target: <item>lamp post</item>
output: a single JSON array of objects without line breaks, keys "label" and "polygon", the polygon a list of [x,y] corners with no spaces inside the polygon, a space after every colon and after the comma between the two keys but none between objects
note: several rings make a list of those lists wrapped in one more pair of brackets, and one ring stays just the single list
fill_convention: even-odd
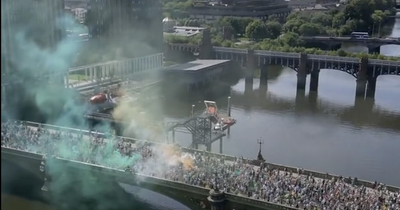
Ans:
[{"label": "lamp post", "polygon": [[231,96],[228,96],[227,110],[229,118],[231,115],[231,107],[230,102]]},{"label": "lamp post", "polygon": [[264,139],[263,141],[260,137],[258,140],[257,138],[257,142],[259,145],[259,152],[257,158],[258,160],[263,161],[264,161],[264,159],[261,152],[261,145],[264,144]]},{"label": "lamp post", "polygon": [[218,174],[216,169],[215,172],[214,183],[215,181],[214,185],[213,189],[214,187],[214,192],[219,192],[218,183],[217,185],[218,178]]},{"label": "lamp post", "polygon": [[191,117],[195,116],[194,115],[194,111],[195,105],[193,103],[191,110]]}]

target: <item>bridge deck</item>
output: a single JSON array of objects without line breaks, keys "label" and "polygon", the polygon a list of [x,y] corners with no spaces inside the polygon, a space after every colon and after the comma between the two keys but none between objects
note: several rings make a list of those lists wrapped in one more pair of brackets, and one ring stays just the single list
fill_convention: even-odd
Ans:
[{"label": "bridge deck", "polygon": [[[321,182],[325,179],[317,176],[322,173],[308,171],[298,170],[297,169],[283,166],[277,167],[280,165],[270,164],[266,164],[266,168],[275,168],[275,173],[286,179],[301,177],[304,179],[311,174],[317,178],[313,179],[317,182]],[[101,173],[111,174],[115,174],[117,177],[121,177],[122,173],[126,174],[120,169],[114,167],[108,168],[91,164],[90,163],[90,167]],[[228,156],[224,156],[217,154],[203,153],[203,155],[220,159],[221,164],[226,164],[231,165],[235,163],[236,165],[242,161],[247,162],[244,159],[238,162],[234,160],[237,158],[231,158]],[[227,193],[228,199],[232,199],[229,201],[239,201],[237,199],[241,199],[245,196],[240,196],[243,194],[236,192],[238,196],[229,192]],[[268,203],[261,200],[254,200],[250,198],[245,198],[249,201],[262,204],[263,203]],[[76,132],[76,129],[62,128],[63,129],[58,128],[57,131],[65,131],[69,132],[74,131]],[[367,193],[376,194],[380,193],[372,188],[367,189]],[[45,129],[47,129],[51,132],[56,132],[51,128],[55,126],[47,125],[46,124]],[[247,165],[247,166],[256,170],[257,171],[260,167],[253,165]],[[88,141],[90,139],[89,135],[84,135],[84,140]],[[343,186],[353,187],[350,184],[343,182]],[[241,172],[237,176],[247,176],[249,175]],[[75,161],[76,164],[82,164],[89,165],[89,164]],[[388,187],[389,190],[398,190],[398,188],[392,188]],[[184,182],[183,177],[180,177],[179,181]],[[183,152],[188,151],[193,151],[193,150],[184,149]],[[35,129],[34,125],[31,125],[30,128]],[[92,132],[86,131],[82,131],[88,134]],[[331,174],[330,176],[326,175],[327,178],[332,178]],[[150,179],[156,180],[157,176]],[[205,188],[199,187],[199,191]],[[295,172],[297,171],[301,172],[301,174]],[[249,167],[245,170],[248,172]],[[296,209],[294,208],[288,208],[291,209]],[[174,181],[169,181],[172,183]],[[136,141],[132,142],[135,143]],[[2,149],[3,152],[3,146]]]}]

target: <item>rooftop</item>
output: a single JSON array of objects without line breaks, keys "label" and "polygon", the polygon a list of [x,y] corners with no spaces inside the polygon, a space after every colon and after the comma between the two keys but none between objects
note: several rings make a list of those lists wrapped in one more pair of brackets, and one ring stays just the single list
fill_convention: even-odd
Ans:
[{"label": "rooftop", "polygon": [[187,63],[175,65],[168,68],[166,69],[169,70],[188,71],[196,71],[204,69],[210,67],[229,62],[231,60],[196,60]]}]

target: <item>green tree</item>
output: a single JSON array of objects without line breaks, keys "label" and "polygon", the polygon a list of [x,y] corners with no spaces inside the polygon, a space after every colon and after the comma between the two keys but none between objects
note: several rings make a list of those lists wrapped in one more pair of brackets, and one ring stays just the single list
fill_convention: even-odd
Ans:
[{"label": "green tree", "polygon": [[320,34],[321,32],[321,25],[313,23],[305,23],[300,26],[299,31],[300,35],[307,36],[316,36]]},{"label": "green tree", "polygon": [[386,14],[381,10],[375,10],[373,14],[372,15],[373,23],[372,34],[374,34],[375,30],[375,25],[378,24],[378,36],[380,36],[380,34],[381,24],[386,17]]},{"label": "green tree", "polygon": [[221,20],[224,22],[229,23],[229,24],[232,28],[235,36],[241,36],[245,35],[247,25],[249,25],[254,20],[251,18],[240,18],[230,17],[226,17]]},{"label": "green tree", "polygon": [[274,39],[278,38],[281,33],[282,29],[282,27],[280,23],[275,21],[270,21],[265,24],[266,35],[264,36],[267,38]]},{"label": "green tree", "polygon": [[260,20],[255,20],[246,27],[245,33],[247,38],[256,40],[260,40],[264,38],[265,38],[265,27],[264,23]]}]

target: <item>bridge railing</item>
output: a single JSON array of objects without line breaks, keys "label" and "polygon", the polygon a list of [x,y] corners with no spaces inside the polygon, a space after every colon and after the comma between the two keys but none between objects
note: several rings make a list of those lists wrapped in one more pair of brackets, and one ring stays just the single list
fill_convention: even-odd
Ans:
[{"label": "bridge railing", "polygon": [[253,52],[257,55],[264,56],[277,57],[281,57],[300,58],[300,53],[284,52],[278,52],[262,50],[256,50]]},{"label": "bridge railing", "polygon": [[223,47],[213,47],[214,51],[218,52],[233,53],[237,53],[246,54],[248,53],[248,49],[233,48]]},{"label": "bridge railing", "polygon": [[376,59],[369,59],[368,62],[369,60],[369,64],[378,65],[393,66],[400,67],[400,61],[391,61]]}]

